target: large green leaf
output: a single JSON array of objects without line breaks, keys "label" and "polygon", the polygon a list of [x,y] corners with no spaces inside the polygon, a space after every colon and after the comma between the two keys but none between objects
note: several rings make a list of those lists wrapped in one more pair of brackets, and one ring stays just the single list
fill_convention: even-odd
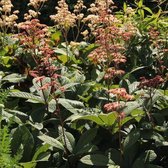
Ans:
[{"label": "large green leaf", "polygon": [[145,114],[145,112],[143,110],[139,109],[135,109],[131,112],[131,116],[134,117],[137,122],[139,122]]},{"label": "large green leaf", "polygon": [[1,56],[0,61],[2,61],[3,66],[7,67],[7,68],[11,67],[11,63],[9,62],[13,59],[12,58],[11,56]]},{"label": "large green leaf", "polygon": [[2,119],[4,119],[9,122],[11,118],[12,120],[12,121],[16,122],[18,124],[22,124],[22,122],[19,117],[15,116],[14,115],[7,112],[6,110],[2,109],[1,113],[2,117]]},{"label": "large green leaf", "polygon": [[[37,80],[37,78],[34,78],[33,80],[33,84],[38,93],[42,99],[46,102],[48,102],[48,100],[51,90],[51,86],[49,84],[51,83],[51,79],[48,77],[43,77],[45,78],[41,80]],[[46,86],[46,88],[44,89],[40,89],[43,87]]]},{"label": "large green leaf", "polygon": [[126,151],[130,149],[130,147],[138,141],[140,137],[140,131],[136,129],[136,130],[131,131],[127,136],[124,141],[124,151]]},{"label": "large green leaf", "polygon": [[77,113],[78,112],[78,108],[84,108],[84,106],[82,102],[74,100],[67,99],[63,98],[59,98],[58,101],[58,103],[62,105],[64,108],[73,113]]},{"label": "large green leaf", "polygon": [[[44,161],[44,158],[47,162],[48,158],[47,160],[46,155],[45,158],[43,154],[46,153],[50,146],[49,144],[44,144],[44,145],[38,148],[34,155],[32,159],[32,161]],[[47,153],[48,157],[51,155]]]},{"label": "large green leaf", "polygon": [[158,147],[159,146],[168,146],[168,143],[163,136],[159,133],[155,131],[149,131],[151,130],[147,131],[143,131],[141,135],[142,138],[146,140],[151,140],[151,139],[155,141],[155,145]]},{"label": "large green leaf", "polygon": [[62,104],[61,103],[61,102],[66,101],[67,102],[75,108],[84,108],[84,104],[81,102],[76,100],[72,100],[63,98],[59,98],[58,101],[58,103]]},{"label": "large green leaf", "polygon": [[113,160],[111,160],[107,157],[101,154],[90,154],[92,155],[87,155],[81,158],[80,161],[81,162],[87,165],[98,166],[106,166],[113,165],[115,164],[111,161]]},{"label": "large green leaf", "polygon": [[[64,143],[64,146],[66,142],[66,144],[66,146],[68,150],[72,153],[73,149],[75,145],[75,140],[74,136],[70,133],[69,132],[65,132],[64,135],[65,135],[65,139],[64,138],[62,135],[62,140]],[[65,143],[64,140],[66,141]]]},{"label": "large green leaf", "polygon": [[[156,159],[157,155],[156,154],[153,150],[148,150],[146,151],[137,158],[134,163],[132,167],[134,168],[138,168],[147,167],[148,164],[149,166],[149,163]],[[148,167],[150,168],[150,166]]]},{"label": "large green leaf", "polygon": [[71,120],[72,122],[76,120],[89,120],[96,123],[97,124],[101,126],[112,126],[116,121],[118,117],[118,113],[116,112],[112,112],[108,114],[102,114],[104,113],[99,114],[95,115],[97,114],[84,115],[80,114],[82,115],[79,114],[73,115],[66,120]]},{"label": "large green leaf", "polygon": [[26,126],[19,126],[15,131],[13,135],[13,138],[11,143],[12,149],[13,154],[16,154],[20,146],[23,145],[23,155],[22,160],[25,161],[30,161],[32,155],[32,151],[34,147],[34,140],[33,136]]},{"label": "large green leaf", "polygon": [[97,129],[95,128],[91,128],[93,129],[88,130],[83,134],[81,135],[79,140],[76,145],[73,151],[73,153],[78,154],[83,153],[88,151],[88,145],[90,150],[90,145],[91,143],[94,139],[97,133]]},{"label": "large green leaf", "polygon": [[39,103],[45,103],[43,99],[39,96],[36,96],[30,93],[17,91],[14,90],[10,92],[8,96],[11,97],[15,97],[27,99],[33,100],[38,102]]},{"label": "large green leaf", "polygon": [[136,101],[129,101],[131,102],[126,102],[125,107],[124,106],[123,111],[127,114],[129,114],[134,110],[140,107],[141,106],[140,102]]},{"label": "large green leaf", "polygon": [[21,123],[25,121],[28,119],[28,115],[22,112],[15,110],[6,109],[2,110],[2,115],[4,119],[5,117],[6,121],[10,121],[11,118],[13,122],[14,121],[19,124],[23,124]]},{"label": "large green leaf", "polygon": [[47,113],[46,106],[43,104],[33,104],[31,111],[30,120],[32,120],[34,122],[42,123],[43,122],[43,118],[44,118],[46,111]]},{"label": "large green leaf", "polygon": [[55,112],[56,108],[56,105],[57,103],[55,99],[52,99],[48,104],[48,111],[52,113]]},{"label": "large green leaf", "polygon": [[11,74],[6,76],[1,80],[3,81],[7,81],[13,83],[23,82],[26,78],[27,77],[20,74],[14,73]]},{"label": "large green leaf", "polygon": [[112,159],[112,162],[113,160],[115,164],[119,165],[121,160],[121,152],[118,150],[114,148],[112,148],[107,151],[108,153],[107,152],[108,156]]},{"label": "large green leaf", "polygon": [[48,136],[44,134],[40,135],[39,134],[38,138],[47,144],[48,144],[58,149],[63,150],[64,150],[64,148],[63,144],[56,139],[52,137]]},{"label": "large green leaf", "polygon": [[20,163],[20,165],[24,168],[35,168],[37,163],[35,162],[26,162],[24,163]]},{"label": "large green leaf", "polygon": [[79,119],[81,119],[90,120],[98,124],[98,125],[105,126],[112,126],[114,124],[118,117],[118,113],[114,112],[110,112],[112,113],[106,114],[92,115],[84,116]]}]

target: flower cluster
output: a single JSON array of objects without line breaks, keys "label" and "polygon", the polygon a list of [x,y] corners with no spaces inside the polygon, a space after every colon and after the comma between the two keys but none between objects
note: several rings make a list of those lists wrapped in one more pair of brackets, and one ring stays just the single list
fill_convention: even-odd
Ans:
[{"label": "flower cluster", "polygon": [[22,32],[18,34],[18,37],[20,41],[21,46],[23,47],[27,54],[28,53],[34,53],[35,56],[37,54],[34,51],[45,44],[46,44],[47,40],[47,30],[48,30],[46,25],[40,23],[38,19],[32,19],[34,20],[23,22],[18,24],[18,29],[22,30],[20,31]]},{"label": "flower cluster", "polygon": [[139,85],[139,88],[156,88],[161,84],[165,81],[164,80],[161,76],[157,75],[157,76],[151,79],[146,79],[145,77],[141,77],[140,79],[141,81]]},{"label": "flower cluster", "polygon": [[46,1],[49,1],[47,0],[30,0],[30,3],[29,1],[28,6],[30,6],[34,8],[34,10],[31,9],[27,11],[29,12],[24,14],[24,19],[27,20],[31,20],[33,18],[39,18],[37,17],[41,14],[40,11]]},{"label": "flower cluster", "polygon": [[154,48],[155,47],[159,47],[159,33],[160,35],[159,31],[154,28],[150,28],[149,30],[149,34],[150,42],[153,43]]},{"label": "flower cluster", "polygon": [[134,99],[134,96],[127,93],[126,89],[124,88],[114,88],[116,89],[112,89],[108,90],[108,94],[111,94],[116,96],[116,100],[118,101],[114,102],[108,103],[104,105],[104,108],[106,112],[109,112],[116,111],[120,113],[120,110],[125,106],[119,102],[121,101],[119,100],[124,100],[128,101]]},{"label": "flower cluster", "polygon": [[111,102],[113,103],[108,103],[104,105],[104,108],[106,112],[118,111],[122,106],[121,105],[119,102]]},{"label": "flower cluster", "polygon": [[34,20],[24,22],[18,25],[18,26],[23,32],[19,34],[20,43],[25,52],[25,55],[29,55],[31,57],[28,59],[33,59],[34,63],[35,63],[34,66],[29,65],[30,69],[29,71],[29,75],[35,78],[36,78],[37,82],[43,80],[47,77],[51,78],[50,79],[50,82],[46,83],[45,85],[41,85],[41,90],[44,90],[50,87],[52,92],[56,91],[60,86],[58,80],[57,80],[60,75],[56,73],[59,68],[54,65],[52,62],[58,58],[50,45],[50,42],[49,37],[47,31],[48,30],[46,25],[40,24],[39,20],[35,19],[32,19]]},{"label": "flower cluster", "polygon": [[0,2],[1,8],[1,12],[10,13],[13,6],[11,2],[11,0],[1,0]]},{"label": "flower cluster", "polygon": [[115,95],[117,98],[117,100],[123,99],[127,101],[130,100],[134,99],[134,96],[133,95],[129,95],[126,90],[125,88],[114,88],[116,89],[112,89],[108,90],[108,93],[111,94]]},{"label": "flower cluster", "polygon": [[[86,9],[86,7],[83,2],[83,0],[78,0],[76,5],[74,7],[74,13],[77,14],[77,18],[83,19],[82,18],[84,17],[80,17],[81,13],[82,10],[85,9]],[[83,13],[82,16],[84,15]]]},{"label": "flower cluster", "polygon": [[125,71],[121,70],[117,70],[114,68],[111,67],[107,69],[105,75],[104,74],[104,79],[111,79],[116,76],[121,76],[125,74]]},{"label": "flower cluster", "polygon": [[56,24],[57,22],[57,24],[60,29],[64,29],[68,30],[70,27],[74,27],[76,22],[76,16],[75,14],[70,12],[68,8],[68,6],[65,1],[66,0],[61,0],[58,2],[58,6],[56,7],[57,13],[58,14],[52,15],[50,17]]},{"label": "flower cluster", "polygon": [[4,32],[7,31],[8,28],[11,28],[16,25],[16,21],[18,18],[17,14],[20,12],[17,10],[12,12],[13,4],[12,6],[11,0],[1,0],[0,3],[0,26],[1,28]]},{"label": "flower cluster", "polygon": [[91,8],[88,10],[92,13],[84,20],[88,23],[89,21],[88,26],[95,37],[96,41],[95,42],[98,46],[99,47],[89,54],[89,59],[95,64],[101,65],[101,66],[105,72],[104,80],[114,79],[116,76],[123,75],[125,71],[121,70],[120,69],[120,64],[126,62],[126,58],[124,54],[125,48],[125,41],[127,41],[132,37],[133,33],[132,31],[128,31],[126,26],[120,27],[121,23],[120,22],[112,13],[113,5],[113,1],[108,1],[107,0],[105,4],[104,1],[96,1],[96,3],[95,4],[91,4]]},{"label": "flower cluster", "polygon": [[28,5],[28,6],[32,6],[36,9],[39,9],[42,3],[44,3],[48,0],[30,0],[29,4]]}]

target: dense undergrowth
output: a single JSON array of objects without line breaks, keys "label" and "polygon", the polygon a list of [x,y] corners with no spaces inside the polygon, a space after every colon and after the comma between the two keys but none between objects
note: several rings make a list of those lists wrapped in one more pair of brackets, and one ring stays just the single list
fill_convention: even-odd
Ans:
[{"label": "dense undergrowth", "polygon": [[159,5],[165,1],[159,1],[156,12],[144,5],[142,0],[134,2],[131,7],[125,2],[122,9],[118,11],[111,0],[97,0],[88,7],[80,0],[72,7],[70,12],[67,3],[63,0],[58,1],[55,15],[49,16],[55,25],[51,27],[40,23],[39,18],[42,9],[47,0],[30,0],[29,6],[30,10],[25,15],[25,22],[17,23],[17,15],[19,11],[13,11],[11,0],[0,0],[0,113],[0,168],[86,168],[159,168],[166,168],[168,164],[168,88],[168,21],[166,10],[162,10]]}]

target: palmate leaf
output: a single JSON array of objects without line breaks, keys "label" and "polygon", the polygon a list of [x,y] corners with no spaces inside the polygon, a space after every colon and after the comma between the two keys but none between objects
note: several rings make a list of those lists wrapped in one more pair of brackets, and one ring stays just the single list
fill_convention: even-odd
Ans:
[{"label": "palmate leaf", "polygon": [[12,91],[11,89],[11,92],[7,95],[10,97],[14,97],[26,99],[36,101],[36,102],[45,104],[44,100],[39,96],[34,95],[30,93],[24,92],[22,92],[14,90]]}]

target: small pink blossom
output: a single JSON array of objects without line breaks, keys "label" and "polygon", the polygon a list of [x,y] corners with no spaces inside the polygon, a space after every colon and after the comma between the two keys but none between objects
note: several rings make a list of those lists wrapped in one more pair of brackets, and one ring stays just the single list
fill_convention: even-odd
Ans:
[{"label": "small pink blossom", "polygon": [[121,106],[122,105],[118,102],[111,102],[113,103],[109,103],[104,105],[104,109],[108,112],[117,111]]}]

